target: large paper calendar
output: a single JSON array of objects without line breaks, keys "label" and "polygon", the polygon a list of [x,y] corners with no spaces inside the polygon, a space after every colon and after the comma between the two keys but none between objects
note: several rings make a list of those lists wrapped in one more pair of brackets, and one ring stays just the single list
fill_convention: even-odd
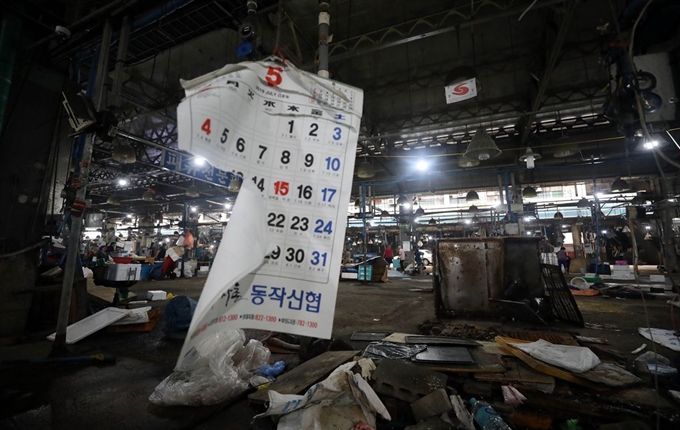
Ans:
[{"label": "large paper calendar", "polygon": [[229,327],[266,329],[329,339],[331,334],[358,134],[364,97],[361,90],[272,62],[251,62],[229,66],[183,84],[187,95],[178,107],[179,147],[205,159],[213,166],[243,179],[243,185],[196,311],[180,360],[205,334]]}]

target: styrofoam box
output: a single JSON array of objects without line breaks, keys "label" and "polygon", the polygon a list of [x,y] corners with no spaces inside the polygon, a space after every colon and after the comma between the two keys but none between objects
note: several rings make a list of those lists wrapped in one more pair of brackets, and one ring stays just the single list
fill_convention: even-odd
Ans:
[{"label": "styrofoam box", "polygon": [[656,275],[652,274],[651,276],[650,274],[650,281],[653,282],[660,282],[664,283],[666,281],[665,276],[666,275]]},{"label": "styrofoam box", "polygon": [[165,300],[167,296],[167,292],[166,292],[162,290],[149,290],[147,293],[147,299],[152,301]]},{"label": "styrofoam box", "polygon": [[634,273],[630,272],[613,272],[611,279],[624,280],[633,280],[636,278],[635,277]]},{"label": "styrofoam box", "polygon": [[141,280],[141,265],[137,264],[113,264],[108,266],[105,275],[105,279],[112,281],[136,281]]},{"label": "styrofoam box", "polygon": [[632,269],[627,265],[610,265],[612,272],[616,271],[617,272],[632,272]]}]

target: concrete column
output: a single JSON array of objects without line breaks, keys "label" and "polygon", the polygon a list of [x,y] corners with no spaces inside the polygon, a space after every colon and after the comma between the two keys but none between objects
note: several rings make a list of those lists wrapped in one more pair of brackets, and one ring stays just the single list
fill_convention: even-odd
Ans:
[{"label": "concrete column", "polygon": [[329,65],[328,57],[329,59],[328,41],[330,22],[330,15],[328,12],[330,5],[330,0],[319,0],[319,13],[318,17],[319,39],[318,43],[319,47],[319,58],[318,75],[325,78],[329,78]]}]

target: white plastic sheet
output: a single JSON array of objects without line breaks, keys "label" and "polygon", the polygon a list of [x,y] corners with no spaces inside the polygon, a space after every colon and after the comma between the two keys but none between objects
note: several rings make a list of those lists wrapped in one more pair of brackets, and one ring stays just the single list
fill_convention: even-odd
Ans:
[{"label": "white plastic sheet", "polygon": [[571,371],[577,373],[582,373],[587,371],[600,364],[600,360],[589,348],[576,346],[562,345],[553,344],[542,339],[531,343],[512,343],[511,345],[519,349],[537,359],[545,362]]},{"label": "white plastic sheet", "polygon": [[[387,420],[391,420],[389,413],[369,384],[359,374],[355,374],[350,370],[358,363],[350,362],[337,367],[326,380],[312,386],[304,395],[285,395],[269,390],[269,407],[267,411],[259,416],[283,415],[279,421],[277,430],[324,430],[328,428],[351,428],[360,422],[364,422],[375,428],[377,412]],[[369,365],[359,365],[362,369],[372,367]]]},{"label": "white plastic sheet", "polygon": [[654,342],[666,347],[674,351],[680,352],[680,338],[676,336],[673,330],[669,330],[656,328],[639,328],[638,330],[640,334],[647,339],[652,340],[652,336]]}]

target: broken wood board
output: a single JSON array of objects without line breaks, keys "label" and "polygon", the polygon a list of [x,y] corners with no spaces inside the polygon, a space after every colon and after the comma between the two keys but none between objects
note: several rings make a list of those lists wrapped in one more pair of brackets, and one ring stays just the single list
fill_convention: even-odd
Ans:
[{"label": "broken wood board", "polygon": [[601,360],[604,357],[609,357],[614,359],[617,361],[621,361],[625,362],[627,360],[627,356],[619,351],[616,350],[610,347],[600,345],[596,344],[593,344],[588,346]]},{"label": "broken wood board", "polygon": [[613,364],[606,363],[602,363],[590,370],[579,375],[588,380],[614,388],[619,388],[634,385],[642,382],[642,380],[626,370]]},{"label": "broken wood board", "polygon": [[506,373],[486,374],[476,374],[475,378],[479,380],[501,382],[518,382],[544,384],[554,384],[555,380],[553,377],[536,371],[523,363],[512,360],[505,360]]},{"label": "broken wood board", "polygon": [[406,343],[405,337],[410,336],[414,336],[413,334],[401,333],[393,333],[381,340],[386,342],[401,343]]},{"label": "broken wood board", "polygon": [[532,343],[527,341],[517,339],[498,337],[495,338],[496,342],[500,344],[515,356],[521,360],[530,367],[537,371],[566,381],[574,383],[596,390],[602,390],[606,388],[601,385],[596,384],[557,367],[538,360],[509,344],[512,343]]},{"label": "broken wood board", "polygon": [[275,391],[280,394],[298,394],[304,391],[314,384],[328,375],[339,366],[349,361],[361,351],[328,351],[301,364],[290,371],[285,373],[278,377],[276,381],[264,389],[259,390],[249,395],[249,399],[253,401],[264,402],[268,400],[268,391]]},{"label": "broken wood board", "polygon": [[507,338],[519,339],[525,341],[533,342],[542,339],[551,343],[564,345],[581,346],[570,334],[562,332],[538,331],[514,331],[503,328],[498,330],[499,334]]},{"label": "broken wood board", "polygon": [[[103,305],[109,305],[113,303],[115,294],[116,292],[116,288],[103,287],[94,285],[88,285],[87,288],[88,295],[89,295],[93,302]],[[137,298],[137,294],[129,291],[127,300],[132,301]]]},{"label": "broken wood board", "polygon": [[500,373],[505,372],[505,367],[499,355],[486,353],[477,348],[476,348],[468,350],[476,363],[474,364],[466,365],[431,363],[420,363],[412,362],[413,365],[425,367],[431,370],[447,373]]},{"label": "broken wood board", "polygon": [[577,336],[579,335],[575,336],[576,340],[582,343],[601,344],[607,344],[609,343],[607,339],[601,338],[582,336]]},{"label": "broken wood board", "polygon": [[495,342],[481,341],[477,341],[480,345],[482,351],[486,353],[512,357],[513,355],[503,349],[500,345]]}]

